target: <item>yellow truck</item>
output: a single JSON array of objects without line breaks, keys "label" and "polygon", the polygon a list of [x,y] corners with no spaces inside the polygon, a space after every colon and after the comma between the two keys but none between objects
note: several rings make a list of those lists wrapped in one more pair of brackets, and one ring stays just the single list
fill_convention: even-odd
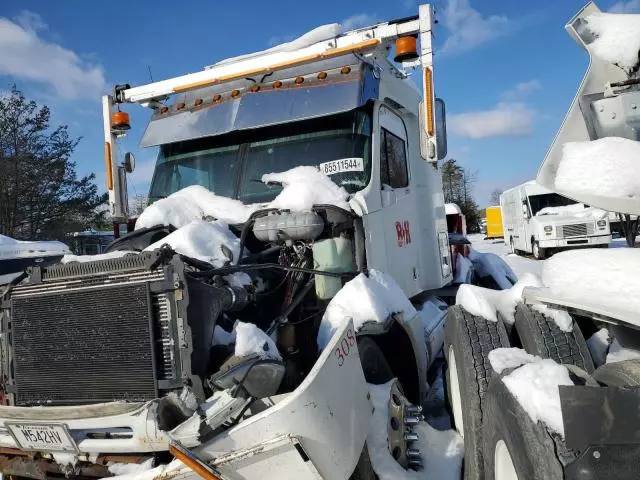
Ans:
[{"label": "yellow truck", "polygon": [[491,206],[486,208],[486,239],[501,238],[504,236],[503,231],[501,208],[500,206]]}]

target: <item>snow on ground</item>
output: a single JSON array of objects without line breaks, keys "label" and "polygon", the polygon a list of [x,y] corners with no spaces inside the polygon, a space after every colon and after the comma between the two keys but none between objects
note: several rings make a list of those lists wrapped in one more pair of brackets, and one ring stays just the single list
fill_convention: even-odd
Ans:
[{"label": "snow on ground", "polygon": [[561,252],[553,256],[544,262],[542,277],[544,285],[550,288],[553,293],[571,300],[591,304],[596,303],[600,306],[619,310],[640,311],[640,249],[627,249],[621,248],[604,250],[596,249],[585,249]]},{"label": "snow on ground", "polygon": [[383,385],[369,385],[374,412],[367,441],[370,458],[375,471],[381,480],[427,479],[452,480],[458,480],[461,474],[462,460],[464,452],[464,443],[461,437],[453,430],[439,431],[424,422],[419,423],[413,430],[420,436],[416,446],[420,450],[424,467],[422,471],[405,470],[396,462],[389,451],[388,446],[387,426],[389,417],[388,405],[391,382]]},{"label": "snow on ground", "polygon": [[509,254],[507,247],[502,239],[496,240],[485,240],[483,234],[471,234],[466,237],[472,242],[472,247],[479,252],[488,253],[492,253],[498,256],[508,263],[519,279],[525,272],[530,272],[540,276],[542,268],[543,262],[528,257],[524,257],[514,254]]},{"label": "snow on ground", "polygon": [[[618,137],[606,137],[599,140],[579,142],[568,142],[564,144],[562,157],[559,163],[555,180],[555,185],[559,190],[600,197],[609,201],[617,199],[623,199],[636,202],[640,201],[640,176],[628,173],[640,171],[640,142]],[[636,62],[638,59],[638,50],[636,49]]]},{"label": "snow on ground", "polygon": [[[113,477],[109,477],[110,480],[153,480],[164,477],[177,477],[182,475],[189,476],[193,475],[193,471],[190,469],[179,460],[173,460],[168,464],[160,465],[157,467],[142,471],[137,471],[120,474]],[[179,471],[181,475],[177,475]]]},{"label": "snow on ground", "polygon": [[629,70],[639,63],[638,53],[640,49],[640,14],[621,14],[603,13],[597,12],[586,17],[587,28],[597,37],[588,47],[594,55],[604,60],[618,65]]},{"label": "snow on ground", "polygon": [[107,465],[109,471],[116,476],[124,475],[141,473],[149,470],[152,468],[154,459],[151,458],[146,461],[139,464],[137,463],[125,463],[109,462]]},{"label": "snow on ground", "polygon": [[66,263],[77,262],[82,263],[108,259],[119,258],[129,254],[137,254],[137,252],[127,251],[112,251],[112,252],[94,255],[66,255],[61,259],[61,263]]},{"label": "snow on ground", "polygon": [[384,323],[391,314],[402,312],[407,319],[415,316],[417,312],[400,288],[391,277],[384,273],[371,269],[368,276],[362,273],[346,283],[330,302],[323,316],[318,333],[317,342],[320,349],[325,347],[336,330],[351,317],[353,319],[354,327],[357,332],[366,322],[373,322]]},{"label": "snow on ground", "polygon": [[169,245],[178,253],[207,262],[216,267],[220,267],[229,262],[237,263],[240,252],[240,239],[229,230],[227,223],[220,220],[212,222],[201,220],[195,220],[175,231],[145,249],[145,251],[153,251],[165,244]]},{"label": "snow on ground", "polygon": [[497,349],[489,353],[489,359],[494,369],[502,371],[511,367],[521,365],[501,379],[505,385],[529,416],[533,422],[541,421],[550,429],[564,437],[564,430],[558,386],[563,385],[569,386],[573,385],[567,368],[550,359],[540,359],[516,348],[508,349]]}]

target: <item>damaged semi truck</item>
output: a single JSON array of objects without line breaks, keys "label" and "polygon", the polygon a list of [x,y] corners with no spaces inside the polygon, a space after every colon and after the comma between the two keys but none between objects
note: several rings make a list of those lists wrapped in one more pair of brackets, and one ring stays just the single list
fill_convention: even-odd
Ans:
[{"label": "damaged semi truck", "polygon": [[[465,478],[512,480],[638,478],[640,416],[640,344],[638,291],[639,250],[622,248],[606,250],[592,248],[559,253],[544,263],[541,281],[529,273],[507,292],[487,292],[465,284],[458,292],[458,305],[450,308],[445,329],[445,350],[448,360],[447,386],[456,428],[465,438]],[[560,195],[595,208],[637,215],[640,211],[640,114],[640,14],[602,13],[593,2],[588,4],[566,24],[567,33],[589,53],[589,67],[565,118],[538,172],[537,184]]]},{"label": "damaged semi truck", "polygon": [[[152,205],[135,231],[113,242],[106,258],[33,269],[13,282],[2,293],[2,373],[7,402],[0,407],[0,471],[9,476],[34,478],[110,476],[109,463],[161,465],[152,474],[166,478],[199,474],[209,479],[374,478],[365,443],[373,411],[367,383],[384,384],[396,378],[389,391],[388,450],[403,469],[422,468],[413,425],[419,422],[427,369],[442,346],[446,303],[434,300],[421,312],[427,297],[453,281],[442,187],[436,164],[447,153],[443,102],[435,98],[432,47],[433,9],[422,4],[417,15],[343,33],[337,24],[321,27],[295,41],[270,50],[220,62],[195,73],[136,87],[119,85],[103,101],[109,207],[114,219],[127,220],[126,174],[134,169],[133,155],[118,156],[117,141],[132,127],[125,106],[138,103],[153,112],[140,144],[160,147],[151,189]],[[180,248],[197,237],[212,250],[206,258]],[[418,72],[422,95],[408,75]]]}]

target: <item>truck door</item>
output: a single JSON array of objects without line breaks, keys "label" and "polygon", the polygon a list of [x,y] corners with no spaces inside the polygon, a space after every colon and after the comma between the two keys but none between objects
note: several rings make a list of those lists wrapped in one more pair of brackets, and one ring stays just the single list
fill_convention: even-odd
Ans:
[{"label": "truck door", "polygon": [[525,188],[521,188],[519,195],[520,199],[518,215],[520,225],[519,230],[521,249],[524,251],[531,253],[532,249],[531,236],[534,229],[531,225],[531,212],[527,192]]},{"label": "truck door", "polygon": [[380,145],[380,174],[382,215],[387,257],[387,270],[408,296],[416,295],[419,291],[418,274],[419,276],[417,251],[419,242],[413,237],[419,233],[419,226],[416,220],[417,208],[411,186],[411,173],[409,168],[406,127],[401,117],[385,106],[381,106],[379,111]]}]

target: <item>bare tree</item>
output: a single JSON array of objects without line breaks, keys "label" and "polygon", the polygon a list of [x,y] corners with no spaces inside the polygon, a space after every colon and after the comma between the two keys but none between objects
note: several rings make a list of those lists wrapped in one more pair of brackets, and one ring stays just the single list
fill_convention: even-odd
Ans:
[{"label": "bare tree", "polygon": [[148,196],[140,194],[136,194],[131,201],[129,206],[130,214],[135,217],[139,216],[144,210],[148,205]]},{"label": "bare tree", "polygon": [[503,191],[502,189],[496,188],[490,193],[489,197],[489,201],[490,205],[494,206],[500,204],[500,196],[502,195]]}]

